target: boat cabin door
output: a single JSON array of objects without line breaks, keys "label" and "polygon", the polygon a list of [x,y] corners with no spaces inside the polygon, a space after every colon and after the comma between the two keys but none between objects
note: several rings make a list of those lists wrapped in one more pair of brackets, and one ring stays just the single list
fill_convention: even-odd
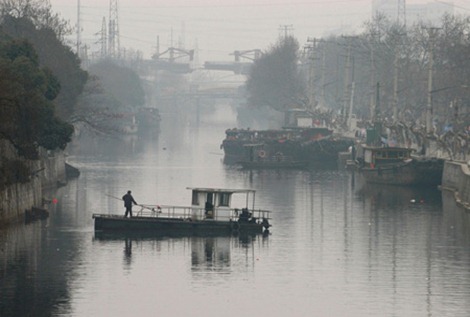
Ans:
[{"label": "boat cabin door", "polygon": [[209,191],[206,195],[205,210],[206,219],[207,218],[213,218],[214,214],[214,193],[210,192]]}]

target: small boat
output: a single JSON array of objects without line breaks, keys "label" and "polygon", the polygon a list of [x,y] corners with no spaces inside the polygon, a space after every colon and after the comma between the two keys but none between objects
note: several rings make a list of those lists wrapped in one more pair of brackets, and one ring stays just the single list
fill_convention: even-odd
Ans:
[{"label": "small boat", "polygon": [[[139,205],[141,209],[135,216],[128,218],[121,215],[103,214],[93,214],[95,231],[112,232],[137,232],[160,233],[164,232],[190,234],[213,233],[229,233],[233,234],[244,233],[262,233],[267,231],[271,226],[269,222],[270,211],[255,209],[255,190],[247,189],[197,188],[187,188],[192,191],[191,206],[149,205]],[[241,208],[232,208],[232,202],[244,202]]]},{"label": "small boat", "polygon": [[444,163],[444,159],[430,158],[426,158],[421,156],[413,155],[413,149],[400,147],[386,147],[362,146],[362,156],[356,159],[356,167],[364,179],[366,183],[381,184],[419,186],[437,186],[441,184]]},{"label": "small boat", "polygon": [[286,127],[286,128],[275,130],[254,130],[232,129],[226,130],[226,137],[223,141],[221,147],[224,151],[224,163],[229,164],[240,164],[247,168],[305,168],[311,165],[323,164],[325,162],[331,162],[336,164],[339,152],[346,151],[353,143],[352,139],[340,137],[333,135],[333,131],[326,128]]}]

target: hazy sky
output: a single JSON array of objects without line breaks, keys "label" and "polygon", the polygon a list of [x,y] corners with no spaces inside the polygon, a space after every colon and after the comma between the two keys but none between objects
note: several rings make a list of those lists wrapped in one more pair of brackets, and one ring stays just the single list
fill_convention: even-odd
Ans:
[{"label": "hazy sky", "polygon": [[[236,50],[266,49],[277,41],[279,34],[286,31],[297,38],[302,46],[307,43],[308,38],[322,37],[330,33],[349,34],[360,32],[362,24],[371,17],[371,0],[257,0],[201,0],[193,1],[171,0],[118,0],[119,12],[119,26],[121,47],[138,49],[144,52],[144,57],[149,58],[156,48],[157,35],[160,39],[160,51],[164,50],[171,45],[175,47],[183,46],[188,49],[198,48],[200,63],[210,60],[225,60],[229,61],[233,59],[229,54]],[[110,0],[81,0],[81,16],[82,42],[88,45],[91,52],[100,50],[97,44],[104,16],[108,22]],[[77,19],[77,0],[51,0],[52,9],[75,26]],[[470,8],[470,1],[453,1],[463,9]],[[407,4],[433,2],[417,0],[412,1],[408,0]]]}]

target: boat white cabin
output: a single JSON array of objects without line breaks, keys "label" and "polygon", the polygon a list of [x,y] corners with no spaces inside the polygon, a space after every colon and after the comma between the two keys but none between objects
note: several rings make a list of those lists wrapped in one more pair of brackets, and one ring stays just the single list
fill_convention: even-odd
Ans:
[{"label": "boat white cabin", "polygon": [[[210,188],[186,188],[192,190],[192,199],[191,203],[192,215],[192,220],[212,219],[219,220],[234,220],[234,218],[238,218],[243,210],[254,210],[255,202],[255,190],[245,189],[232,189]],[[239,194],[244,195],[244,206],[236,208],[232,207],[233,194]]]}]

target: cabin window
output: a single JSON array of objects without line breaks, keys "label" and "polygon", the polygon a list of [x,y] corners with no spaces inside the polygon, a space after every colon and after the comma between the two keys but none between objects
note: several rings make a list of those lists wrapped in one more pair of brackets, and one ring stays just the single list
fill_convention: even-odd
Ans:
[{"label": "cabin window", "polygon": [[228,193],[220,193],[219,196],[219,206],[227,206],[228,208],[229,204],[230,194]]},{"label": "cabin window", "polygon": [[198,196],[199,196],[197,191],[193,191],[192,194],[192,205],[199,205],[199,200]]}]

